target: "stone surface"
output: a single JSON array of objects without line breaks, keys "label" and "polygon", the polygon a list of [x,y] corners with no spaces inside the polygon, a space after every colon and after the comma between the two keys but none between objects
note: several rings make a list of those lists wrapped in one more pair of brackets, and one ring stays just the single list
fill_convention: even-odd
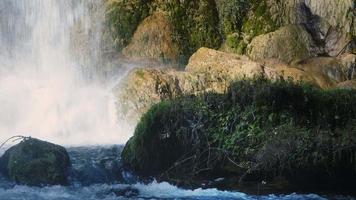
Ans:
[{"label": "stone surface", "polygon": [[355,89],[356,91],[356,80],[347,80],[349,81],[342,82],[337,85],[338,88],[343,89]]},{"label": "stone surface", "polygon": [[247,53],[250,58],[254,60],[270,59],[271,58],[278,59],[287,63],[290,63],[298,61],[317,56],[320,50],[316,46],[311,36],[303,26],[289,25],[290,26],[283,27],[276,31],[265,35],[258,36],[253,39],[251,43],[248,47]]},{"label": "stone surface", "polygon": [[10,179],[18,183],[32,186],[53,185],[66,185],[68,182],[67,177],[67,173],[70,166],[70,160],[67,151],[63,147],[33,138],[25,138],[23,141],[7,150],[4,155],[0,159],[0,172]]},{"label": "stone surface", "polygon": [[166,13],[162,12],[155,12],[144,20],[140,24],[134,34],[130,43],[123,51],[123,55],[130,58],[138,60],[142,59],[146,59],[163,62],[178,62],[179,52],[179,48],[177,44],[173,41],[172,34],[173,28],[168,18]]},{"label": "stone surface", "polygon": [[348,76],[354,68],[355,62],[355,55],[351,54],[346,54],[336,58],[331,58],[325,57],[308,59],[292,65],[288,65],[276,59],[265,59],[258,62],[251,61],[247,57],[206,48],[201,48],[191,57],[185,71],[178,71],[171,69],[157,69],[153,68],[141,69],[136,69],[129,74],[124,83],[114,90],[118,100],[118,106],[120,118],[132,120],[135,124],[142,114],[146,112],[150,106],[163,100],[176,98],[182,95],[210,92],[224,93],[232,81],[248,78],[252,78],[264,76],[269,79],[274,80],[282,78],[285,79],[291,79],[297,82],[302,81],[323,88],[331,88],[336,87],[338,83],[348,80]]},{"label": "stone surface", "polygon": [[[274,39],[269,44],[279,44],[277,38],[285,39],[285,46],[274,46],[270,49],[260,50],[256,47],[255,51],[261,52],[255,56],[266,58],[278,58],[286,62],[303,59],[319,55],[338,56],[343,53],[350,52],[355,52],[355,46],[356,28],[355,24],[356,18],[355,0],[345,0],[341,1],[331,0],[269,0],[257,1],[229,0],[175,1],[166,1],[158,0],[146,2],[128,0],[130,1],[107,1],[110,28],[114,30],[114,41],[126,47],[126,54],[139,57],[154,57],[164,61],[169,60],[174,60],[179,56],[184,63],[200,47],[220,48],[232,52],[243,54],[248,53],[246,46],[255,40],[261,40],[261,37],[268,38],[272,34]],[[164,47],[165,44],[179,45],[178,49]],[[141,46],[144,50],[140,52],[135,50],[140,50],[140,43],[151,48]],[[165,18],[156,13],[165,13]],[[238,36],[231,41],[231,35]],[[300,42],[301,46],[294,44]],[[163,41],[157,41],[158,37]],[[171,37],[175,42],[171,43]]]}]

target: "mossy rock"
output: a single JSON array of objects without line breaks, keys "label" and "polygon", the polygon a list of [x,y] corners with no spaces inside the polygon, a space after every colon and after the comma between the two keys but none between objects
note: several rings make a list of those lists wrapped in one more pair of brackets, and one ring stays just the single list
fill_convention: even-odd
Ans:
[{"label": "mossy rock", "polygon": [[258,184],[262,181],[269,183],[277,183],[280,176],[291,185],[301,188],[326,188],[330,189],[341,188],[352,188],[356,183],[356,151],[355,147],[356,135],[356,94],[354,90],[321,90],[308,85],[298,84],[283,80],[273,82],[263,79],[251,81],[247,80],[235,82],[226,94],[207,93],[200,96],[188,96],[156,104],[141,118],[134,135],[125,146],[122,156],[125,166],[145,177],[153,176],[158,179],[185,185],[196,184],[222,177],[236,180],[235,185],[250,183]]},{"label": "mossy rock", "polygon": [[156,61],[164,63],[177,63],[179,55],[178,53],[179,47],[172,39],[172,25],[167,18],[166,13],[162,12],[155,12],[144,20],[141,23],[137,28],[133,37],[130,44],[123,50],[123,55],[129,58],[136,60],[149,60]]},{"label": "mossy rock", "polygon": [[274,32],[273,32],[255,37],[249,45],[247,49],[247,55],[254,60],[270,59],[271,58],[278,59],[287,63],[291,63],[299,61],[316,56],[320,53],[314,42],[312,37],[304,27],[299,25],[290,25],[281,28]]},{"label": "mossy rock", "polygon": [[111,34],[114,41],[114,44],[120,52],[124,47],[128,45],[136,29],[142,20],[146,18],[149,14],[149,7],[151,0],[108,0],[106,3],[107,10],[106,13],[106,20],[109,31]]},{"label": "mossy rock", "polygon": [[27,138],[20,143],[12,147],[8,150],[5,153],[0,159],[0,172],[10,179],[18,183],[32,186],[53,185],[64,185],[68,184],[67,173],[70,166],[70,160],[67,151],[63,147],[33,138]]}]

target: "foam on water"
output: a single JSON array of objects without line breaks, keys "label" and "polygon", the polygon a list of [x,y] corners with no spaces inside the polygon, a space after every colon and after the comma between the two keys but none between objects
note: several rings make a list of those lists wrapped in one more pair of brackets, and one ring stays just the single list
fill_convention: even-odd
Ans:
[{"label": "foam on water", "polygon": [[[162,183],[153,182],[153,183],[147,185],[141,184],[137,184],[132,186],[123,184],[109,185],[106,184],[94,185],[86,187],[67,187],[57,186],[41,188],[37,188],[22,186],[18,186],[8,189],[0,189],[0,200],[13,200],[17,199],[36,200],[101,200],[135,199],[152,199],[201,200],[211,200],[215,199],[226,200],[271,200],[275,200],[279,199],[284,200],[326,200],[322,197],[314,194],[304,195],[293,194],[289,195],[283,195],[251,196],[237,192],[220,191],[216,189],[207,189],[185,190],[176,187],[164,182]],[[127,188],[138,191],[138,194],[134,196],[118,196],[114,191],[120,191],[127,190]]]},{"label": "foam on water", "polygon": [[[58,200],[103,200],[150,199],[181,200],[213,200],[217,199],[224,200],[296,200],[324,200],[327,198],[313,194],[268,195],[263,196],[249,195],[236,191],[224,191],[212,188],[208,189],[196,188],[198,189],[183,189],[165,182],[160,182],[154,181],[148,184],[136,183],[136,177],[120,168],[122,177],[116,177],[116,181],[109,180],[107,177],[114,177],[121,173],[115,170],[108,169],[109,163],[120,162],[119,155],[123,146],[113,146],[95,147],[91,146],[89,147],[76,147],[68,148],[68,152],[70,156],[72,165],[72,170],[70,178],[71,182],[70,186],[55,186],[40,188],[36,187],[20,186],[13,183],[9,182],[0,176],[0,200]],[[353,199],[350,197],[339,197],[340,200]],[[0,153],[7,148],[0,148]]]}]

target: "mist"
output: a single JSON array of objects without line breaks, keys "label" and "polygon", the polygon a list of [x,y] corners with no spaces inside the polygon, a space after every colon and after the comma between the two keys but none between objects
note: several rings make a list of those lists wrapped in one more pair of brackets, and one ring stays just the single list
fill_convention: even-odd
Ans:
[{"label": "mist", "polygon": [[1,16],[0,24],[0,142],[14,135],[21,135],[34,137],[65,145],[86,145],[124,143],[131,135],[131,129],[123,123],[118,122],[115,101],[111,91],[112,87],[123,77],[129,67],[123,68],[116,74],[112,74],[110,81],[101,81],[98,75],[103,64],[103,52],[102,29],[104,25],[104,19],[105,9],[102,1],[86,0],[1,0],[0,5]]}]

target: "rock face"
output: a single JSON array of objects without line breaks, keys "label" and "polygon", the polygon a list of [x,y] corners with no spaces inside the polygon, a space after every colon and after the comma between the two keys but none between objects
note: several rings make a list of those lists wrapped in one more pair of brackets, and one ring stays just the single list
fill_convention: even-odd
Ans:
[{"label": "rock face", "polygon": [[67,173],[70,166],[70,161],[67,152],[63,147],[36,139],[29,138],[24,140],[20,143],[12,147],[8,150],[5,153],[0,159],[0,169],[2,174],[14,181],[18,183],[32,186],[51,185],[66,185],[68,182],[67,177]]},{"label": "rock face", "polygon": [[270,59],[271,58],[278,59],[287,63],[290,63],[294,61],[298,61],[317,56],[318,54],[318,50],[311,36],[303,26],[290,25],[282,28],[274,32],[264,35],[258,36],[254,38],[249,46],[247,51],[249,56],[254,60]]},{"label": "rock face", "polygon": [[124,56],[135,59],[147,59],[156,61],[167,62],[178,62],[179,54],[179,48],[177,44],[173,41],[173,28],[170,22],[166,13],[160,12],[155,12],[144,20],[140,24],[134,34],[129,45],[123,49],[123,54]]},{"label": "rock face", "polygon": [[[217,49],[221,47],[231,52],[242,54],[248,53],[247,46],[251,43],[252,51],[252,57],[257,59],[264,58],[278,58],[288,62],[322,55],[326,55],[335,57],[348,52],[355,52],[356,22],[355,4],[353,0],[338,1],[334,0],[266,0],[252,1],[236,0],[166,1],[157,0],[151,1],[115,1],[111,0],[107,2],[108,12],[108,19],[115,42],[120,44],[121,49],[126,47],[129,55],[156,57],[159,53],[163,53],[162,57],[172,59],[172,54],[175,60],[177,55],[184,64],[198,48],[205,47]],[[139,43],[148,44],[152,47],[151,51],[147,49],[141,54],[134,51],[140,47],[133,48]],[[168,43],[171,38],[178,51],[170,51],[161,45]],[[281,49],[286,50],[287,56],[282,56]],[[159,32],[154,28],[161,25],[166,25],[161,27]],[[166,18],[158,15],[156,13],[165,13]],[[286,46],[281,46],[281,40],[285,40]],[[262,44],[272,46],[270,50]],[[162,42],[156,39],[161,38]]]},{"label": "rock face", "polygon": [[239,79],[244,78],[252,78],[261,76],[263,73],[263,69],[262,65],[256,62],[251,61],[245,56],[241,56],[234,54],[230,53],[226,53],[206,48],[200,48],[197,52],[192,55],[186,68],[186,72],[197,73],[205,73],[210,74],[214,76],[220,75],[221,77],[225,77],[229,80]]},{"label": "rock face", "polygon": [[338,84],[338,88],[345,89],[352,89],[356,90],[356,80],[351,80],[343,82],[342,82]]},{"label": "rock face", "polygon": [[261,64],[251,61],[246,57],[239,56],[235,54],[231,54],[217,51],[212,49],[205,48],[201,48],[191,57],[185,71],[180,71],[165,69],[139,69],[131,72],[126,80],[124,85],[120,85],[115,92],[118,99],[118,104],[120,112],[122,118],[128,118],[137,121],[143,113],[147,111],[150,106],[162,100],[171,99],[188,94],[197,94],[207,92],[211,92],[224,93],[227,89],[231,82],[237,79],[259,77],[263,75],[263,68]]},{"label": "rock face", "polygon": [[227,89],[232,81],[244,79],[248,78],[265,77],[271,80],[286,79],[290,79],[296,82],[305,82],[323,88],[336,88],[338,83],[353,79],[355,77],[356,63],[356,56],[353,54],[344,54],[338,57],[321,57],[306,59],[291,65],[286,64],[276,59],[265,59],[258,62],[252,61],[247,57],[206,48],[201,48],[195,53],[191,57],[185,71],[178,71],[171,69],[160,69],[156,68],[138,69],[131,72],[127,78],[124,84],[119,86],[115,91],[118,101],[118,105],[120,117],[135,122],[148,110],[150,106],[163,100],[172,99],[182,95],[195,94],[210,92],[224,93]]}]

